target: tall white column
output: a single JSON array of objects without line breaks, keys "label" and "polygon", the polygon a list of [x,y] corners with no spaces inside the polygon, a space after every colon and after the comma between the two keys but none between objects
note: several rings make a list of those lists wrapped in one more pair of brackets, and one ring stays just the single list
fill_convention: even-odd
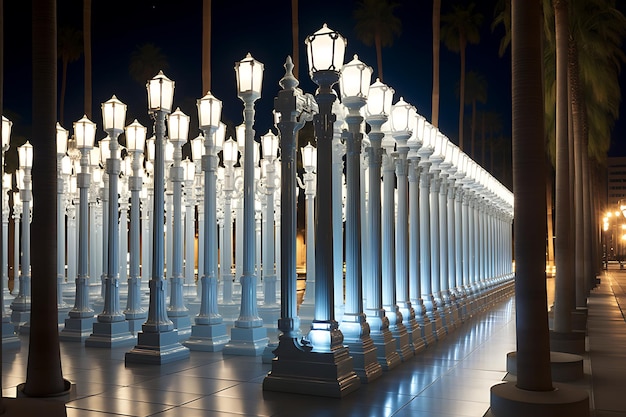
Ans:
[{"label": "tall white column", "polygon": [[395,169],[397,189],[397,210],[395,226],[395,244],[396,300],[403,319],[403,324],[408,332],[409,345],[414,354],[422,350],[424,346],[419,325],[416,319],[416,314],[410,299],[409,288],[409,247],[408,191],[408,162],[407,157],[409,149],[406,142],[411,136],[411,131],[402,131],[393,133],[397,146],[397,154],[395,158]]},{"label": "tall white column", "polygon": [[365,196],[361,194],[361,146],[362,142],[361,125],[363,121],[360,111],[367,101],[364,97],[343,96],[343,104],[348,108],[348,113],[345,118],[349,129],[346,146],[346,177],[347,187],[345,232],[346,240],[345,248],[346,254],[346,299],[344,312],[340,326],[345,342],[354,360],[354,370],[363,382],[373,381],[382,375],[382,368],[377,360],[376,349],[370,336],[370,328],[365,316],[363,307],[362,264],[362,245],[361,222],[363,213],[361,209],[361,203]]},{"label": "tall white column", "polygon": [[315,172],[305,172],[304,177],[305,189],[306,219],[306,227],[305,231],[306,235],[306,289],[303,304],[313,305],[315,298],[315,229],[314,224],[315,196],[316,192],[315,185]]},{"label": "tall white column", "polygon": [[[381,131],[381,127],[387,119],[387,115],[384,113],[368,116],[367,120],[372,129],[369,135],[370,145],[367,149],[369,166],[369,198],[367,211],[370,235],[369,251],[366,255],[369,260],[369,275],[364,278],[368,287],[366,303],[366,319],[370,326],[370,335],[377,349],[377,358],[383,369],[388,370],[395,368],[401,361],[400,357],[395,348],[396,341],[389,328],[389,319],[386,314],[383,303],[382,253],[381,214],[381,171],[383,150],[381,145],[384,135]],[[370,89],[374,87],[381,89],[382,93],[393,94],[393,90],[377,80]],[[391,97],[388,104],[391,105]]]},{"label": "tall white column", "polygon": [[[334,123],[332,146],[332,163],[331,167],[332,173],[332,208],[333,260],[334,306],[335,318],[340,322],[344,307],[344,282],[343,235],[343,215],[342,211],[343,189],[343,163],[342,159],[345,154],[345,148],[341,136],[341,127],[342,119],[339,105],[333,105],[333,111],[339,113],[338,121]],[[323,190],[316,189],[319,193]]]}]

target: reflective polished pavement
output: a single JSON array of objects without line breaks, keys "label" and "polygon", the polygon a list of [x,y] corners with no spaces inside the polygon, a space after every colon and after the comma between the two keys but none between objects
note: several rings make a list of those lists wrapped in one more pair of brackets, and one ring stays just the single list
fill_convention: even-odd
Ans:
[{"label": "reflective polished pavement", "polygon": [[[509,297],[488,311],[477,314],[441,341],[369,384],[365,384],[357,391],[342,399],[335,399],[262,391],[262,382],[271,365],[262,364],[260,357],[227,356],[219,352],[191,352],[191,359],[161,366],[141,365],[125,368],[124,363],[125,348],[110,349],[86,348],[80,343],[60,342],[64,377],[75,384],[74,398],[66,404],[67,416],[87,417],[121,416],[215,416],[219,417],[232,416],[405,416],[426,415],[434,417],[483,416],[489,407],[489,388],[505,378],[506,353],[515,349],[514,300]],[[3,354],[3,396],[15,397],[17,385],[25,380],[27,359],[28,339],[22,335],[21,352]]]}]

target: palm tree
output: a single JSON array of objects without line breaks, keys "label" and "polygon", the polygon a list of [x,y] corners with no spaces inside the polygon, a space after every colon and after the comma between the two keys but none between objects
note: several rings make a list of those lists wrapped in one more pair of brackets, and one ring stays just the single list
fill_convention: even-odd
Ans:
[{"label": "palm tree", "polygon": [[299,21],[298,4],[298,0],[291,0],[292,43],[292,60],[294,67],[292,71],[293,74],[296,79],[299,79],[299,47],[300,43],[299,38]]},{"label": "palm tree", "polygon": [[432,48],[433,58],[433,75],[432,98],[432,113],[431,122],[433,126],[438,127],[440,90],[439,92],[439,72],[440,50],[440,42],[441,44],[440,36],[441,26],[440,22],[441,0],[433,0],[433,13],[432,20],[433,42]]},{"label": "palm tree", "polygon": [[571,332],[571,312],[574,306],[573,289],[572,249],[571,220],[570,169],[569,162],[570,152],[568,140],[568,108],[569,104],[568,85],[568,67],[569,13],[567,0],[554,0],[556,60],[556,182],[555,190],[556,230],[555,252],[556,270],[555,300],[554,307],[554,331],[558,333]]},{"label": "palm tree", "polygon": [[476,159],[475,146],[476,120],[476,113],[477,115],[476,107],[477,101],[484,104],[487,100],[487,82],[483,75],[480,74],[475,71],[467,72],[465,90],[465,105],[471,105],[472,109],[471,124],[471,134],[470,138],[472,158]]},{"label": "palm tree", "polygon": [[517,388],[530,391],[549,391],[553,390],[551,378],[545,271],[545,243],[546,218],[543,114],[542,110],[541,37],[539,3],[522,0],[511,0],[512,16],[512,81],[513,187],[516,197],[514,212],[514,240],[516,267],[515,294],[516,301],[517,365]]},{"label": "palm tree", "polygon": [[[0,0],[0,120],[4,113],[3,103],[4,59],[4,9],[3,0]],[[0,262],[7,262],[8,260],[3,259],[2,255],[4,251],[2,239],[0,239]],[[4,414],[5,408],[2,395],[0,394],[0,414]],[[2,363],[3,357],[1,349],[0,350],[0,375],[2,375]],[[0,205],[3,205],[3,199],[7,197],[3,193],[0,196]],[[2,123],[0,123],[0,137],[2,137]],[[0,377],[0,393],[2,392],[2,382]],[[2,315],[4,315],[4,308],[2,304],[1,308]],[[0,297],[0,302],[4,303],[4,299]],[[4,172],[3,168],[0,172]]]},{"label": "palm tree", "polygon": [[166,70],[168,67],[167,59],[159,47],[151,43],[146,43],[136,48],[131,55],[129,70],[131,77],[138,82],[143,85],[150,79],[156,75],[159,70]]},{"label": "palm tree", "polygon": [[401,20],[393,14],[398,5],[388,0],[360,0],[354,13],[356,24],[355,29],[357,37],[365,44],[369,46],[374,45],[376,49],[378,77],[383,82],[382,46],[392,46],[394,35],[398,37],[401,32]]},{"label": "palm tree", "polygon": [[[211,44],[212,4],[212,0],[203,0],[203,5],[202,42],[202,95],[204,95],[211,90]],[[150,79],[149,77],[144,80]]]},{"label": "palm tree", "polygon": [[91,37],[91,0],[83,0],[83,47],[85,64],[84,65],[84,113],[88,118],[92,119],[92,70]]},{"label": "palm tree", "polygon": [[66,88],[68,63],[77,61],[80,58],[83,46],[82,43],[82,35],[79,30],[69,27],[63,27],[59,29],[58,38],[58,57],[61,61],[62,65],[62,71],[61,86],[59,108],[59,119],[62,124],[64,123],[64,107]]},{"label": "palm tree", "polygon": [[[487,141],[489,144],[489,148],[490,162],[493,163],[494,155],[493,149],[494,145],[494,135],[501,132],[503,126],[500,113],[493,111],[486,111],[482,113],[482,135],[481,160],[485,167],[487,164],[486,152],[487,148]],[[486,138],[488,133],[488,139]]]},{"label": "palm tree", "polygon": [[480,40],[479,28],[482,22],[483,18],[482,14],[474,11],[475,4],[471,3],[466,7],[458,5],[454,6],[452,12],[442,16],[443,25],[441,29],[441,39],[449,50],[460,53],[460,95],[459,114],[459,147],[464,150],[463,135],[463,127],[465,96],[465,80],[466,48],[468,43],[477,44]]},{"label": "palm tree", "polygon": [[32,142],[34,149],[34,159],[32,172],[33,186],[33,199],[41,209],[33,211],[32,228],[34,235],[32,241],[32,253],[37,254],[37,261],[32,263],[32,295],[31,327],[26,381],[23,388],[25,395],[33,397],[51,397],[69,391],[69,382],[63,379],[58,337],[57,316],[57,288],[55,280],[49,278],[51,271],[56,271],[56,183],[56,159],[48,157],[56,152],[55,142],[57,115],[57,63],[56,0],[34,0],[32,10],[33,102],[32,118],[37,121],[32,128]]}]

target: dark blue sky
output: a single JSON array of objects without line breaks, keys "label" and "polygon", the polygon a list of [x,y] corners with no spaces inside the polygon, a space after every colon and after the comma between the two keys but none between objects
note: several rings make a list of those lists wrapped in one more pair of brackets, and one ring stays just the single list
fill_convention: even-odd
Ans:
[{"label": "dark blue sky", "polygon": [[[201,96],[201,0],[182,0],[175,2],[164,0],[92,1],[93,88],[94,120],[101,127],[99,104],[115,94],[128,105],[128,122],[137,117],[143,124],[151,126],[147,115],[145,87],[132,79],[128,72],[131,53],[139,45],[150,42],[161,48],[169,63],[166,74],[177,83],[173,102],[187,114],[196,113],[195,100]],[[234,64],[249,52],[265,65],[262,97],[257,103],[255,128],[258,136],[265,133],[272,123],[273,99],[279,89],[278,82],[284,73],[283,64],[287,55],[291,53],[291,0],[213,0],[212,93],[224,101],[223,119],[241,124],[243,104],[236,96]],[[383,49],[384,81],[396,90],[394,102],[402,96],[430,120],[431,116],[432,40],[431,1],[401,0],[397,13],[402,22],[402,33],[391,47]],[[15,134],[30,136],[31,77],[30,70],[30,1],[5,1],[5,70],[4,99],[5,113],[14,120]],[[490,27],[493,16],[492,1],[479,1],[477,6],[484,16],[480,45],[469,45],[467,52],[467,71],[474,70],[484,75],[488,82],[488,101],[479,109],[500,112],[505,136],[510,136],[511,89],[510,82],[510,53],[498,58],[498,46],[504,31],[501,27],[492,32]],[[347,37],[346,63],[356,52],[360,59],[375,68],[375,48],[366,46],[355,35],[352,14],[357,2],[353,0],[300,1],[300,86],[307,92],[314,92],[315,86],[308,77],[304,38],[326,23]],[[459,57],[441,45],[441,96],[440,129],[456,142],[458,134],[458,101],[455,92],[459,77]],[[82,116],[83,74],[83,57],[69,66],[64,124],[66,128]],[[80,30],[82,24],[82,0],[59,0],[59,26],[72,26]],[[613,143],[626,134],[626,123],[618,121],[613,137]],[[611,154],[626,155],[626,148],[614,146]],[[442,14],[447,12],[452,2],[443,0]],[[190,134],[193,138],[199,131],[192,125]],[[96,138],[104,137],[100,128]],[[466,116],[471,117],[468,106]],[[622,115],[626,111],[622,103]]]}]

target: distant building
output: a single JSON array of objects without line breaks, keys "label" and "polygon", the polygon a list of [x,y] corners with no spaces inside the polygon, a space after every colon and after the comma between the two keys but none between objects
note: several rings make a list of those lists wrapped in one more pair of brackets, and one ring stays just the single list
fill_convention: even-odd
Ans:
[{"label": "distant building", "polygon": [[607,160],[607,201],[608,207],[617,207],[619,200],[624,199],[626,202],[626,157],[609,157]]}]

